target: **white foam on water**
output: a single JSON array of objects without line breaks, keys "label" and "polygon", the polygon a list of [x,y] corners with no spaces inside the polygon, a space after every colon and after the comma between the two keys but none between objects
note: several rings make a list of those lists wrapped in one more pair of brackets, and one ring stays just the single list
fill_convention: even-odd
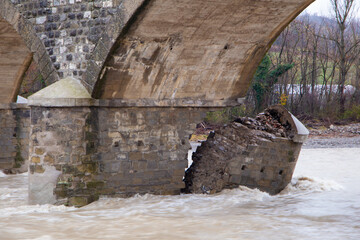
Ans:
[{"label": "white foam on water", "polygon": [[41,213],[45,213],[62,212],[71,211],[77,209],[74,207],[67,207],[63,205],[59,206],[56,206],[48,204],[43,204],[45,205],[25,205],[13,207],[1,208],[0,211],[0,216],[5,217],[13,215],[22,214]]},{"label": "white foam on water", "polygon": [[344,189],[343,186],[332,180],[325,180],[320,178],[303,176],[296,176],[298,177],[294,177],[288,185],[280,194],[295,194],[301,192],[317,192],[332,191],[336,191]]},{"label": "white foam on water", "polygon": [[27,188],[15,188],[17,189],[4,187],[2,188],[0,188],[0,200],[8,200],[13,197],[21,197],[22,193],[26,192],[27,195]]},{"label": "white foam on water", "polygon": [[24,176],[28,176],[28,172],[24,172],[24,173],[17,174],[17,175]]},{"label": "white foam on water", "polygon": [[[210,205],[212,211],[221,211],[226,208],[236,207],[248,203],[273,201],[278,195],[272,196],[257,189],[251,189],[244,186],[241,186],[235,189],[227,190],[212,195],[202,194],[186,194],[178,196],[163,196],[147,194],[143,195],[138,195],[128,198],[113,198],[103,197],[98,201],[84,207],[88,210],[103,209],[109,209],[116,208],[116,211],[127,216],[141,214],[164,213],[168,214],[172,212],[178,214],[182,213],[186,214],[190,212],[201,215],[207,213]],[[299,176],[293,178],[291,182],[279,195],[295,195],[299,193],[305,193],[331,191],[335,191],[343,189],[341,185],[332,180],[328,180],[312,177]]]},{"label": "white foam on water", "polygon": [[17,174],[6,174],[2,171],[0,169],[0,179],[2,177],[6,178],[4,177],[17,176],[28,176],[28,172],[21,173]]},{"label": "white foam on water", "polygon": [[[268,194],[255,189],[251,189],[244,187],[238,187],[240,188],[229,190],[225,190],[219,193],[211,195],[203,194],[188,194],[173,196],[163,196],[147,194],[143,195],[136,195],[130,198],[110,198],[102,197],[100,200],[82,208],[75,214],[81,214],[82,210],[106,217],[114,214],[115,211],[117,215],[125,216],[136,216],[140,215],[163,216],[172,216],[176,217],[193,215],[194,216],[200,216],[218,214],[224,214],[230,209],[239,207],[244,204],[258,202],[266,201],[273,198]],[[106,209],[113,209],[111,211],[102,211]]]},{"label": "white foam on water", "polygon": [[33,238],[28,238],[24,240],[52,240],[56,239],[48,235],[44,235],[39,237]]}]

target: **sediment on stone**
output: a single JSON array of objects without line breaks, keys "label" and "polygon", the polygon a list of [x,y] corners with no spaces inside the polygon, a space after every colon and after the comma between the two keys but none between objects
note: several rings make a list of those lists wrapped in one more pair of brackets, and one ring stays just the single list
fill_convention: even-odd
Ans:
[{"label": "sediment on stone", "polygon": [[275,194],[281,191],[290,182],[301,147],[302,143],[297,143],[292,140],[296,132],[296,128],[292,120],[290,113],[285,109],[279,106],[275,106],[266,110],[255,118],[251,118],[247,117],[239,118],[229,124],[222,126],[220,129],[209,135],[208,139],[201,145],[193,155],[193,164],[186,170],[184,181],[186,186],[183,192],[190,193],[214,193],[219,192],[224,189],[234,188],[243,185],[252,188],[257,188],[271,194]]}]

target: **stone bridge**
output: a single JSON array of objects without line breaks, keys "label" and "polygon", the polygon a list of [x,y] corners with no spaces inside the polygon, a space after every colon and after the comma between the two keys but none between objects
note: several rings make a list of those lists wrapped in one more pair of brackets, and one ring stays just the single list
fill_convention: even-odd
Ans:
[{"label": "stone bridge", "polygon": [[[101,0],[0,0],[0,125],[0,149],[3,154],[0,158],[0,167],[19,166],[29,159],[30,198],[33,203],[62,202],[74,205],[83,205],[104,194],[126,196],[136,193],[175,194],[184,186],[182,180],[187,162],[188,138],[195,126],[209,110],[237,105],[245,95],[257,66],[275,39],[288,24],[314,0]],[[32,63],[36,64],[46,87],[30,97],[28,105],[13,104],[22,81]]]}]

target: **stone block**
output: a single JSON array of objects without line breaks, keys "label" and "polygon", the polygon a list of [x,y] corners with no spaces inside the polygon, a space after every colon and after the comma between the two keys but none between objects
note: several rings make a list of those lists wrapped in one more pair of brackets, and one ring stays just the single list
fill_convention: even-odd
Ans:
[{"label": "stone block", "polygon": [[31,162],[34,163],[40,163],[40,157],[31,157]]},{"label": "stone block", "polygon": [[138,161],[143,159],[143,155],[142,152],[130,152],[129,155],[129,160],[132,161]]},{"label": "stone block", "polygon": [[159,168],[158,161],[154,160],[148,160],[147,163],[147,169],[150,170],[154,170]]},{"label": "stone block", "polygon": [[44,163],[50,164],[54,164],[54,159],[50,154],[46,154],[44,158]]},{"label": "stone block", "polygon": [[45,152],[46,151],[42,148],[35,148],[35,154],[39,155],[43,155]]},{"label": "stone block", "polygon": [[121,168],[122,162],[118,161],[114,162],[104,163],[104,172],[107,173],[115,173],[119,172]]},{"label": "stone block", "polygon": [[86,196],[73,196],[75,197],[70,197],[68,201],[68,205],[70,206],[81,207],[86,205],[90,203],[88,197]]},{"label": "stone block", "polygon": [[101,181],[95,181],[91,182],[87,182],[86,184],[86,187],[89,189],[100,189],[104,187],[105,185],[105,183]]},{"label": "stone block", "polygon": [[41,174],[45,172],[45,169],[40,165],[35,165],[35,170],[33,170],[37,173],[40,173]]},{"label": "stone block", "polygon": [[143,155],[143,158],[146,160],[151,161],[155,161],[159,159],[158,153],[156,152],[150,152],[146,153],[146,151]]}]

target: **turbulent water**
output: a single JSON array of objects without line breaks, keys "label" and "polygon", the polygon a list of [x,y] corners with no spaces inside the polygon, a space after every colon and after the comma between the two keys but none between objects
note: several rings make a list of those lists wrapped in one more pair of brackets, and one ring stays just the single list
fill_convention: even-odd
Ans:
[{"label": "turbulent water", "polygon": [[27,205],[27,175],[7,176],[0,173],[0,239],[36,239],[40,240],[61,239],[194,239],[277,239],[337,239],[360,239],[360,147],[350,149],[303,149],[292,182],[281,194],[274,196],[256,190],[252,190],[242,187],[238,189],[225,191],[215,195],[196,195],[162,196],[145,195],[126,199],[102,199],[80,209],[69,207],[45,205]]}]

